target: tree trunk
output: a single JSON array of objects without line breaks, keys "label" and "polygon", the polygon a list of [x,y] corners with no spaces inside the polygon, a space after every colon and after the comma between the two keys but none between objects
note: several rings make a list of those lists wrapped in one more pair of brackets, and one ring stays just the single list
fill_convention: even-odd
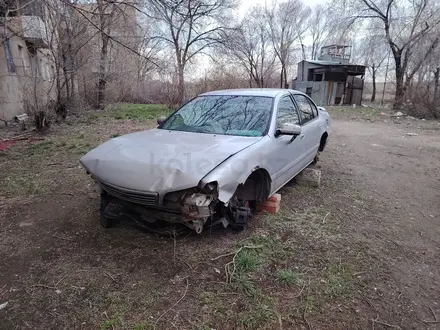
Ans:
[{"label": "tree trunk", "polygon": [[105,94],[106,86],[106,68],[108,53],[108,49],[109,37],[103,32],[101,33],[102,43],[100,58],[99,70],[98,89],[98,93],[96,105],[96,108],[101,109],[104,107]]},{"label": "tree trunk", "polygon": [[394,103],[393,108],[397,110],[401,109],[403,105],[405,94],[404,77],[405,73],[405,69],[406,69],[404,64],[402,64],[402,50],[399,50],[393,53],[395,62],[395,72],[396,82],[395,99]]},{"label": "tree trunk", "polygon": [[62,96],[61,85],[61,78],[59,65],[57,60],[55,63],[55,68],[56,72],[54,74],[54,79],[56,79],[56,98],[57,104],[59,104],[61,100]]},{"label": "tree trunk", "polygon": [[261,88],[262,87],[261,84],[261,80],[257,72],[254,76],[254,81],[257,88]]},{"label": "tree trunk", "polygon": [[178,105],[181,105],[183,103],[184,99],[185,88],[184,83],[184,68],[183,64],[178,64],[178,92],[177,101]]},{"label": "tree trunk", "polygon": [[280,88],[282,88],[284,79],[283,80],[284,71],[283,73],[284,67],[284,66],[282,63],[280,74]]},{"label": "tree trunk", "polygon": [[376,94],[376,68],[374,64],[372,66],[372,85],[373,89],[372,90],[371,103],[373,103],[375,102]]},{"label": "tree trunk", "polygon": [[396,82],[395,99],[393,107],[395,109],[400,109],[402,108],[405,95],[404,80],[404,73],[401,67],[396,67]]},{"label": "tree trunk", "polygon": [[[70,79],[67,71],[65,65],[63,65],[63,71],[65,83],[66,93],[66,99],[69,100],[70,98],[70,92],[71,92],[70,88],[70,84],[71,80]],[[57,100],[58,102],[57,101],[58,105],[61,101],[61,98],[60,100]]]},{"label": "tree trunk", "polygon": [[[70,92],[68,92],[68,97],[66,98],[70,101],[74,96],[75,92],[75,61],[73,53],[72,44],[69,40],[68,46],[68,50],[70,59],[70,75],[69,73],[70,81]],[[70,35],[69,33],[69,37],[70,39]]]},{"label": "tree trunk", "polygon": [[106,88],[106,77],[108,54],[108,47],[110,39],[109,35],[105,32],[108,28],[108,18],[105,12],[105,3],[101,0],[97,0],[98,9],[100,22],[101,48],[100,55],[99,69],[98,88],[97,98],[95,106],[96,108],[100,109],[104,107],[105,94]]},{"label": "tree trunk", "polygon": [[76,71],[72,70],[71,75],[70,73],[71,85],[70,97],[69,101],[73,98],[74,100],[75,96],[75,90],[76,92],[75,83],[75,76],[74,72]]},{"label": "tree trunk", "polygon": [[438,105],[438,101],[440,101],[440,67],[437,67],[434,73],[434,101],[436,105],[437,107]]},{"label": "tree trunk", "polygon": [[280,88],[287,88],[287,72],[285,64],[282,64],[280,78]]}]

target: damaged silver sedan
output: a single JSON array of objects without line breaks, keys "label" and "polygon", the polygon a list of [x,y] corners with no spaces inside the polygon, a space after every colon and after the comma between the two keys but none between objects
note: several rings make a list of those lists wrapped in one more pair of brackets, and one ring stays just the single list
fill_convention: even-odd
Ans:
[{"label": "damaged silver sedan", "polygon": [[100,218],[103,227],[109,227],[114,219],[129,217],[147,228],[160,223],[182,224],[200,234],[204,228],[218,224],[240,228],[246,225],[251,217],[257,203],[267,199],[306,167],[317,160],[319,152],[324,150],[330,131],[330,117],[324,108],[318,106],[306,95],[298,91],[281,89],[244,89],[208,92],[192,99],[167,118],[159,119],[157,128],[114,138],[95,148],[80,159],[82,164],[99,185],[101,194]]}]

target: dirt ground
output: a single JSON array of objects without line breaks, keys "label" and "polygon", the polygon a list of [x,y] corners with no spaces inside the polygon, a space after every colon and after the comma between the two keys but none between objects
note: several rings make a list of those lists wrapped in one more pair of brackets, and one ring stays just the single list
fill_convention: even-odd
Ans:
[{"label": "dirt ground", "polygon": [[[242,233],[226,230],[182,237],[159,237],[124,223],[110,229],[102,229],[98,222],[98,197],[92,183],[78,163],[79,157],[92,147],[113,136],[154,126],[152,121],[117,120],[107,117],[86,116],[69,119],[66,124],[55,126],[47,134],[18,142],[0,154],[0,304],[7,303],[0,311],[0,329],[339,329],[440,329],[440,150],[440,123],[377,115],[377,113],[330,109],[334,119],[332,136],[318,166],[323,170],[320,189],[289,183],[282,191],[282,210],[276,215],[259,215]],[[11,134],[3,129],[0,135]]]}]

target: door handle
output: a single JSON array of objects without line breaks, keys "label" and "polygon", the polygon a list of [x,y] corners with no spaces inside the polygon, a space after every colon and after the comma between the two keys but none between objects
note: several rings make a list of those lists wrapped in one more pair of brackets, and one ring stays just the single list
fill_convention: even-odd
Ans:
[{"label": "door handle", "polygon": [[300,139],[303,140],[305,136],[303,133],[301,136],[300,134]]}]

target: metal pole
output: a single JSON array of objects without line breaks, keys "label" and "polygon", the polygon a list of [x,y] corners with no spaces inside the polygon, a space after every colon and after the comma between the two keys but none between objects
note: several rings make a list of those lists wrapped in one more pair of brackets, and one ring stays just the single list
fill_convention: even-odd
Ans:
[{"label": "metal pole", "polygon": [[388,55],[386,67],[386,69],[384,83],[382,95],[381,104],[382,106],[384,102],[384,97],[386,86],[388,70],[389,66],[390,54],[391,53],[389,50]]}]

